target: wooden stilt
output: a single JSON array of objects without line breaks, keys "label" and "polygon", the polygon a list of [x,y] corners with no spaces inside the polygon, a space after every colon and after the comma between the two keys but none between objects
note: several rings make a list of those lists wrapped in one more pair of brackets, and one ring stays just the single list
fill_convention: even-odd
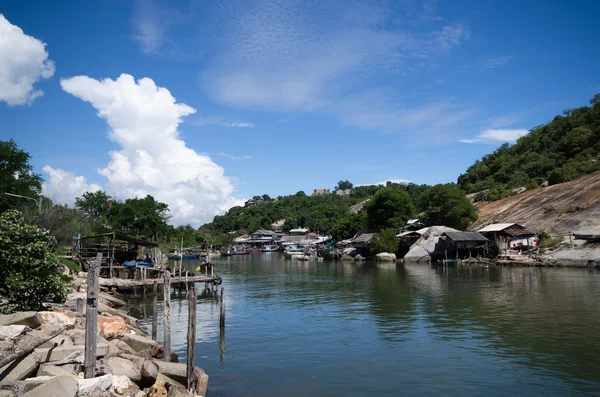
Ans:
[{"label": "wooden stilt", "polygon": [[220,303],[221,307],[220,308],[220,326],[221,328],[225,327],[226,307],[226,303],[225,288],[221,288],[221,292]]},{"label": "wooden stilt", "polygon": [[195,371],[194,372],[195,365],[196,331],[196,318],[197,298],[197,294],[195,286],[192,286],[188,294],[188,322],[187,345],[187,390],[195,390],[196,386]]},{"label": "wooden stilt", "polygon": [[85,339],[84,362],[84,377],[87,379],[95,377],[95,369],[97,346],[97,329],[98,307],[98,280],[102,257],[102,253],[98,253],[95,262],[90,263],[90,269],[88,269],[87,288],[86,326]]},{"label": "wooden stilt", "polygon": [[157,320],[158,314],[157,304],[158,286],[156,279],[154,282],[153,289],[153,307],[152,328],[152,338],[153,340],[157,340],[157,328],[158,318]]},{"label": "wooden stilt", "polygon": [[170,272],[165,270],[164,275],[164,286],[163,284],[164,292],[164,353],[164,361],[171,362],[171,323],[170,319],[171,315],[170,310]]}]

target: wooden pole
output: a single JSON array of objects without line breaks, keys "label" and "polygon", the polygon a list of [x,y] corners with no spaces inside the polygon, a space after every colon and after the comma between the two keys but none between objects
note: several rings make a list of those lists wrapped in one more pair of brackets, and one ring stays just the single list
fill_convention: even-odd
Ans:
[{"label": "wooden pole", "polygon": [[157,303],[158,297],[157,299],[158,291],[158,285],[156,280],[154,280],[153,289],[153,301],[152,334],[152,338],[153,340],[157,340],[157,328],[158,318],[157,320],[158,314]]},{"label": "wooden pole", "polygon": [[220,312],[220,326],[221,328],[225,327],[226,308],[226,304],[225,287],[221,288],[220,305],[221,303]]},{"label": "wooden pole", "polygon": [[98,253],[95,262],[90,263],[90,269],[88,269],[87,286],[86,328],[85,337],[84,366],[84,377],[87,379],[95,377],[95,369],[97,346],[97,329],[98,307],[98,280],[102,257],[102,253]]},{"label": "wooden pole", "polygon": [[183,259],[183,238],[182,236],[181,243],[181,254],[180,258],[179,273],[179,277],[181,280],[182,275]]},{"label": "wooden pole", "polygon": [[188,296],[188,322],[187,345],[187,390],[195,390],[196,386],[195,371],[194,372],[195,364],[196,336],[196,319],[197,295],[195,285],[191,287]]},{"label": "wooden pole", "polygon": [[171,362],[171,340],[170,301],[170,272],[165,270],[164,274],[164,282],[163,286],[164,290],[164,349],[164,361]]}]

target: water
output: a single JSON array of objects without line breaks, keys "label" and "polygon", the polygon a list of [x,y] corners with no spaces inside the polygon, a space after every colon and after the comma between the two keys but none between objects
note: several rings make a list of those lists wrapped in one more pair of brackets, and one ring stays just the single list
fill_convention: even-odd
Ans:
[{"label": "water", "polygon": [[[600,272],[581,269],[508,268],[496,267],[445,269],[428,265],[364,264],[334,262],[298,263],[275,252],[217,259],[217,271],[223,278],[227,296],[227,324],[223,335],[219,329],[219,307],[214,297],[198,297],[198,313],[196,363],[210,375],[208,396],[327,396],[420,395],[493,396],[534,395],[555,396],[600,394]],[[179,353],[181,362],[185,362],[187,322],[187,307],[184,294],[172,296],[172,348]],[[149,330],[151,323],[151,298],[147,297],[137,313]],[[193,271],[198,262],[190,261],[185,267]]]}]

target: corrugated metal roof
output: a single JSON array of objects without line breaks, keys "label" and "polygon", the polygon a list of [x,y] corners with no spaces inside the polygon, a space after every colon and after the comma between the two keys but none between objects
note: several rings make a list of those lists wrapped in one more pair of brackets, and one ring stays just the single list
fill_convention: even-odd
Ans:
[{"label": "corrugated metal roof", "polygon": [[508,228],[515,225],[520,226],[515,223],[499,223],[495,224],[492,224],[485,227],[477,231],[480,232],[498,232]]},{"label": "corrugated metal roof", "polygon": [[480,242],[478,241],[484,242],[489,240],[478,232],[452,232],[448,231],[448,232],[443,233],[454,241],[459,241],[466,242],[464,241]]},{"label": "corrugated metal roof", "polygon": [[297,242],[301,241],[305,239],[305,236],[282,236],[280,240],[280,242]]},{"label": "corrugated metal roof", "polygon": [[374,235],[374,233],[363,233],[358,236],[352,239],[351,240],[352,243],[366,243],[371,241]]},{"label": "corrugated metal roof", "polygon": [[288,232],[293,233],[307,233],[309,229],[307,228],[298,228],[296,229],[292,229]]},{"label": "corrugated metal roof", "polygon": [[416,231],[412,230],[414,231],[406,231],[401,233],[396,236],[399,237],[403,237],[412,234],[416,234],[421,235],[423,234],[418,232],[420,231]]}]

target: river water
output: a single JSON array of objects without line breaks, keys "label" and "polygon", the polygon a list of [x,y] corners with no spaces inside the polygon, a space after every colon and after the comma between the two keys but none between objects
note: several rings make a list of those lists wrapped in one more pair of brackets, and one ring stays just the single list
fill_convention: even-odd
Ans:
[{"label": "river water", "polygon": [[[205,294],[198,297],[196,363],[210,376],[208,396],[363,396],[386,395],[504,396],[525,395],[556,396],[600,394],[600,272],[585,269],[543,268],[471,267],[448,268],[426,265],[325,262],[304,263],[285,259],[278,253],[257,254],[216,259],[216,272],[222,276],[227,298],[227,323],[223,334],[219,329],[219,307],[216,298]],[[180,354],[180,361],[185,363],[187,322],[186,294],[175,291],[172,296],[172,349]],[[147,328],[151,327],[151,296],[146,296],[135,312]],[[184,264],[192,271],[199,262],[190,261]],[[159,325],[162,321],[162,309],[159,305]],[[159,326],[159,341],[163,329]]]}]

